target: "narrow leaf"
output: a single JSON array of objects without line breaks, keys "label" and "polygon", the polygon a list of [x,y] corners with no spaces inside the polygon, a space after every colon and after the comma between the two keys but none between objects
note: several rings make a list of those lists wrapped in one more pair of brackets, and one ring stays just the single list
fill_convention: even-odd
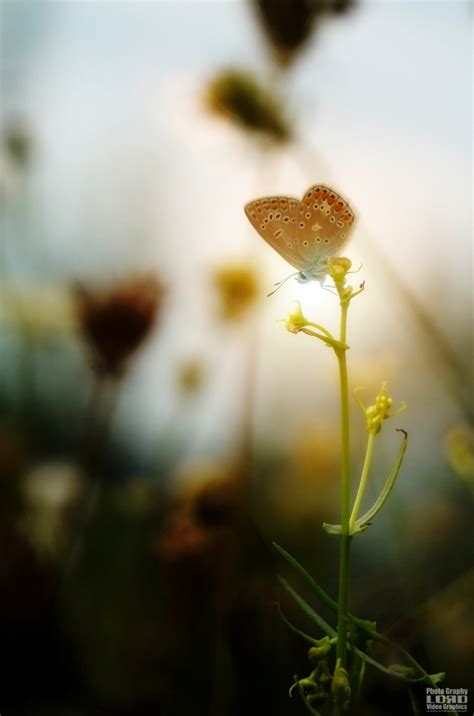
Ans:
[{"label": "narrow leaf", "polygon": [[287,618],[282,611],[280,606],[277,602],[276,606],[278,610],[280,616],[290,630],[297,634],[305,640],[312,644],[314,646],[319,646],[319,642],[315,639],[293,625]]},{"label": "narrow leaf", "polygon": [[[289,584],[284,578],[279,577],[280,582],[312,621],[330,637],[337,638],[337,631],[326,622]],[[360,650],[347,641],[347,646],[348,650],[355,654],[360,658],[384,673],[392,677],[408,682],[416,682],[423,681],[423,678],[413,679],[408,678],[401,674],[390,670],[382,664]]]},{"label": "narrow leaf", "polygon": [[[444,680],[446,674],[440,673],[431,675],[427,673],[408,651],[388,638],[376,631],[376,624],[367,620],[355,617],[349,613],[348,620],[368,634],[374,639],[390,647],[398,650],[417,671],[422,676],[418,680],[423,682],[433,687]],[[275,548],[285,559],[300,575],[318,597],[325,604],[336,614],[338,610],[338,602],[325,592],[301,564],[289,553],[282,547],[274,542],[273,544]]]},{"label": "narrow leaf", "polygon": [[290,585],[283,577],[279,576],[279,580],[280,582],[310,619],[325,633],[332,637],[337,637],[337,631],[326,622]]},{"label": "narrow leaf", "polygon": [[409,686],[409,692],[410,702],[412,707],[413,713],[414,716],[422,716],[422,712],[421,711],[413,689]]},{"label": "narrow leaf", "polygon": [[401,467],[407,447],[408,437],[406,433],[403,430],[404,434],[395,463],[379,496],[375,501],[371,508],[361,517],[355,522],[356,531],[360,531],[368,526],[368,524],[381,509],[387,500],[393,488]]}]

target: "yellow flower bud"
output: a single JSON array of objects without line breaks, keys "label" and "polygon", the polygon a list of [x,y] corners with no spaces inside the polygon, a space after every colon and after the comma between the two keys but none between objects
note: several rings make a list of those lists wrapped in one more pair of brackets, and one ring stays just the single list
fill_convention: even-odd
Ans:
[{"label": "yellow flower bud", "polygon": [[366,419],[366,428],[369,433],[378,434],[381,429],[383,421],[397,415],[405,409],[404,402],[393,414],[390,410],[393,404],[393,399],[389,396],[385,381],[381,387],[379,394],[375,397],[374,404],[367,407],[366,408],[358,398],[359,405]]},{"label": "yellow flower bud", "polygon": [[300,303],[296,301],[296,307],[288,316],[285,323],[285,326],[288,331],[292,333],[297,333],[309,324],[308,320],[303,315]]}]

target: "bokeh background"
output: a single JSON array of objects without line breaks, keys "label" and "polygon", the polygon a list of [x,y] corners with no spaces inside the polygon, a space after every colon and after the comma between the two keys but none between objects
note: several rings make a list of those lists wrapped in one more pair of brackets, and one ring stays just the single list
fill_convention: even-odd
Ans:
[{"label": "bokeh background", "polygon": [[[376,496],[395,457],[400,426],[410,433],[409,449],[395,492],[374,525],[354,542],[351,611],[377,620],[379,629],[413,650],[430,672],[448,671],[447,685],[467,688],[474,656],[472,538],[474,476],[472,363],[472,44],[470,3],[343,0],[116,2],[2,0],[1,8],[0,512],[0,616],[6,669],[0,707],[7,716],[55,716],[304,713],[304,704],[286,695],[294,675],[307,673],[306,646],[284,626],[273,604],[279,600],[294,623],[308,627],[303,616],[280,592],[274,575],[285,568],[271,551],[272,539],[284,544],[332,594],[337,587],[337,542],[321,530],[322,521],[337,521],[339,450],[337,370],[332,353],[304,335],[289,335],[281,322],[298,299],[308,317],[336,331],[337,300],[314,284],[287,283],[269,300],[264,295],[291,270],[255,233],[242,211],[247,200],[277,193],[299,196],[313,183],[328,183],[349,198],[359,218],[346,252],[367,289],[352,305],[349,328],[351,385],[368,401],[387,379],[396,404],[407,401],[407,411],[383,429],[368,498]],[[369,672],[360,714],[409,714],[408,694],[391,680]],[[366,433],[354,402],[353,467],[361,467]]]}]

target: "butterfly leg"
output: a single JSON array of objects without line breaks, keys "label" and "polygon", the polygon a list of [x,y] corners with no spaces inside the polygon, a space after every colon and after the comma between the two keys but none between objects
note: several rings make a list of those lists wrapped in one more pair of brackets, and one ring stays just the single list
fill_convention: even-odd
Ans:
[{"label": "butterfly leg", "polygon": [[322,282],[321,284],[321,288],[326,291],[334,295],[338,295],[334,287],[330,286],[325,286]]}]

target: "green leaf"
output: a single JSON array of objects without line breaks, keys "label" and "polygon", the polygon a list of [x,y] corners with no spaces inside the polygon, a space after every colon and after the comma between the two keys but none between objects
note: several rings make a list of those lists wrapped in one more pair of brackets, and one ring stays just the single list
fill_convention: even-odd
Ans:
[{"label": "green leaf", "polygon": [[[279,581],[298,604],[304,612],[318,627],[324,631],[331,637],[337,638],[337,631],[332,627],[307,603],[305,599],[295,591],[283,577],[279,577]],[[368,663],[384,673],[390,676],[409,682],[414,682],[423,681],[423,679],[410,679],[399,673],[392,671],[348,642],[347,645],[348,650],[355,654]]]},{"label": "green leaf", "polygon": [[335,535],[340,535],[341,533],[341,526],[327,523],[323,523],[322,527],[328,534]]},{"label": "green leaf", "polygon": [[319,598],[324,603],[332,610],[337,613],[337,602],[330,597],[317,583],[302,565],[289,553],[282,547],[273,541],[273,546],[281,555],[300,575],[309,585],[313,591]]},{"label": "green leaf", "polygon": [[325,633],[332,637],[337,637],[337,631],[330,626],[292,587],[283,577],[279,576],[278,578],[283,587],[284,587],[310,619]]},{"label": "green leaf", "polygon": [[408,439],[408,434],[402,431],[404,434],[395,463],[380,494],[372,506],[363,516],[356,520],[355,527],[351,534],[365,530],[368,526],[370,522],[382,508],[387,500],[393,488],[401,467],[405,455]]},{"label": "green leaf", "polygon": [[357,663],[356,670],[354,674],[353,696],[356,702],[358,702],[360,698],[362,687],[364,681],[366,670],[366,663],[364,659],[357,658]]},{"label": "green leaf", "polygon": [[[383,635],[376,631],[376,623],[356,617],[348,613],[348,620],[370,635],[373,639],[393,648],[397,649],[416,670],[421,676],[418,680],[430,686],[434,687],[445,678],[445,674],[441,672],[433,675],[428,674],[409,652],[402,647]],[[328,606],[336,614],[338,610],[338,602],[325,592],[301,564],[289,553],[282,547],[274,542],[273,545],[281,555],[300,575],[322,602]]]},{"label": "green leaf", "polygon": [[416,698],[415,693],[413,688],[409,687],[409,693],[410,701],[412,708],[414,716],[422,716],[422,711],[421,711]]},{"label": "green leaf", "polygon": [[301,630],[294,626],[287,618],[282,611],[280,606],[277,602],[276,606],[279,612],[280,616],[285,623],[293,632],[297,634],[310,643],[314,646],[319,647],[319,642],[315,639]]}]

